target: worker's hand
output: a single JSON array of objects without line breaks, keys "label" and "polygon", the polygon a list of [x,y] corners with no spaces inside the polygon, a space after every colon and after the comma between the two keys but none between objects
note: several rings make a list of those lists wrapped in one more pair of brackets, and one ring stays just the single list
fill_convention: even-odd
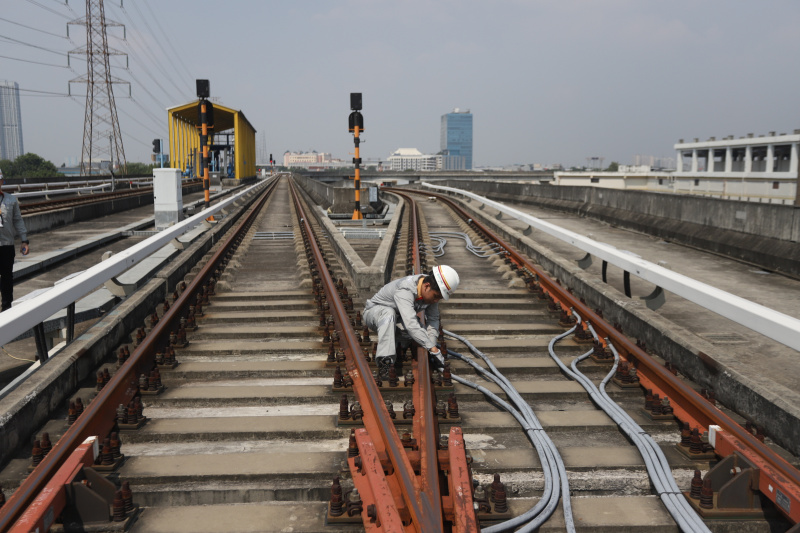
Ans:
[{"label": "worker's hand", "polygon": [[26,243],[22,243],[21,246],[20,250],[23,256],[28,255],[29,251],[29,245]]},{"label": "worker's hand", "polygon": [[438,347],[434,347],[429,350],[429,360],[432,369],[440,371],[444,369],[444,357]]}]

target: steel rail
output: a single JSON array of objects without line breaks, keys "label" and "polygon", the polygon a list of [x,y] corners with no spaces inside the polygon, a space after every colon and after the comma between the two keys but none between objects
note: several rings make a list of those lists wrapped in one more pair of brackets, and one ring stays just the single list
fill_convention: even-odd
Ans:
[{"label": "steel rail", "polygon": [[[547,273],[535,266],[487,227],[479,222],[446,195],[426,191],[423,195],[436,197],[443,200],[471,225],[490,239],[505,248],[512,261],[536,274],[541,285],[567,310],[574,308],[586,322],[590,322],[601,337],[610,339],[622,357],[630,362],[637,361],[636,369],[642,382],[648,383],[647,388],[659,389],[672,400],[672,405],[676,418],[706,430],[713,425],[720,427],[738,441],[737,451],[765,466],[768,471],[761,473],[768,475],[773,484],[786,487],[795,502],[800,503],[800,471],[761,442],[726,414],[711,404],[693,389],[679,379],[567,290],[549,277]],[[761,491],[774,502],[777,497],[774,491]],[[796,521],[797,511],[793,509],[790,516]]]},{"label": "steel rail", "polygon": [[[77,194],[71,197],[35,202],[28,202],[19,204],[22,214],[28,214],[56,209],[70,206],[71,205],[81,205],[110,200],[152,193],[153,186],[141,187],[126,189],[108,192],[93,193],[89,195],[83,195]],[[54,194],[65,194],[70,191],[67,189],[55,189],[44,192],[38,196],[46,195],[44,193],[52,192]],[[197,180],[188,180],[182,183],[182,187],[187,187],[196,184]],[[28,193],[14,195],[19,198],[22,197]]]},{"label": "steel rail", "polygon": [[116,407],[121,404],[126,405],[138,392],[138,378],[141,373],[151,371],[157,348],[169,344],[169,334],[179,325],[183,310],[193,303],[197,290],[210,276],[229,249],[247,229],[266,200],[275,189],[277,179],[263,194],[261,198],[235,230],[223,243],[143,341],[91,402],[86,407],[84,411],[55,444],[49,453],[11,496],[0,510],[0,531],[6,532],[43,489],[76,447],[89,437],[107,435],[115,423]]},{"label": "steel rail", "polygon": [[[417,410],[412,422],[413,433],[419,441],[420,461],[420,476],[422,488],[420,494],[422,502],[432,516],[437,517],[437,525],[441,530],[443,519],[439,473],[440,469],[438,453],[439,445],[439,436],[438,419],[434,411],[435,401],[435,392],[431,382],[431,374],[426,349],[418,346],[416,362],[417,377],[412,388],[412,395]],[[409,242],[412,254],[412,266],[414,274],[422,274],[420,254],[420,231],[416,201],[407,195],[401,195],[409,203],[409,210],[411,238]],[[424,326],[424,316],[419,316]]]},{"label": "steel rail", "polygon": [[379,455],[385,453],[390,465],[386,480],[393,480],[400,491],[400,496],[405,505],[411,521],[412,531],[430,532],[441,531],[441,526],[437,527],[432,521],[426,507],[417,499],[420,489],[410,461],[403,447],[395,426],[387,411],[383,399],[362,352],[354,330],[347,318],[347,313],[335,287],[334,282],[325,264],[322,253],[314,237],[314,233],[294,185],[290,183],[290,190],[300,221],[309,238],[309,242],[329,305],[340,336],[339,342],[346,355],[346,366],[353,380],[353,390],[364,410],[363,422]]}]

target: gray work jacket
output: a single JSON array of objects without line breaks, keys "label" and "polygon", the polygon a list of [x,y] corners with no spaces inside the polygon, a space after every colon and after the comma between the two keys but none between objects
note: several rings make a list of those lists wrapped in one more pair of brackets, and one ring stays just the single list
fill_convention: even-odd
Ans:
[{"label": "gray work jacket", "polygon": [[15,235],[19,235],[21,241],[28,242],[27,232],[20,210],[18,200],[12,194],[4,193],[0,198],[0,214],[2,217],[2,226],[0,229],[0,246],[14,245],[15,239]]},{"label": "gray work jacket", "polygon": [[[425,304],[422,299],[417,299],[417,281],[425,275],[419,275],[409,276],[395,280],[387,284],[365,303],[365,310],[378,306],[393,308],[399,316],[406,330],[415,342],[429,350],[436,346],[440,321],[438,303],[430,304]],[[426,320],[426,329],[422,327],[416,315],[418,311],[424,311]]]}]

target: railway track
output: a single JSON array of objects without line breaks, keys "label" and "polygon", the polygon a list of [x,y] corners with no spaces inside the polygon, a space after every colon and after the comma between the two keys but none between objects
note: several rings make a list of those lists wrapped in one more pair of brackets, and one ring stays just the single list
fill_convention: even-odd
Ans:
[{"label": "railway track", "polygon": [[[43,468],[65,461],[69,451],[87,436],[115,433],[124,458],[111,475],[117,483],[125,482],[138,509],[129,511],[131,531],[389,531],[396,517],[407,531],[472,531],[493,526],[536,505],[548,483],[539,456],[515,419],[473,388],[437,376],[427,422],[404,418],[410,400],[417,412],[425,411],[423,387],[375,385],[367,357],[372,352],[356,313],[371,294],[360,294],[307,205],[294,206],[288,180],[281,180],[253,214],[235,252],[217,252],[172,304],[171,312],[158,308],[160,319],[123,365],[105,364],[109,379],[98,393],[96,384],[74,392],[71,402],[81,398],[88,408],[68,427],[63,407],[42,430],[58,443],[18,491],[33,499],[47,480]],[[480,229],[428,194],[416,197],[418,222],[407,202],[390,277],[394,278],[445,263],[457,269],[463,282],[451,300],[441,305],[443,327],[488,355],[534,411],[562,457],[568,477],[571,507],[578,530],[676,531],[680,530],[653,490],[643,458],[608,415],[597,409],[581,386],[565,377],[547,350],[553,339],[571,329],[576,313],[588,319],[602,336],[619,336],[590,309],[566,306],[566,290],[545,283],[545,277],[521,257],[497,252]],[[609,395],[659,444],[681,489],[689,491],[696,470],[707,471],[713,456],[681,453],[681,426],[668,414],[645,413],[642,386],[608,386]],[[459,508],[453,464],[459,464],[453,428],[461,428],[475,489]],[[198,330],[186,332],[188,345],[174,350],[179,364],[173,368],[162,336],[177,332],[174,344],[182,345],[178,307],[191,301]],[[385,473],[394,501],[370,511],[370,495],[355,496],[351,489]],[[745,524],[749,531],[781,530],[788,523],[771,516],[736,522],[722,521],[709,525],[716,532]],[[115,417],[117,407],[137,397],[147,421],[137,429],[125,429]],[[591,341],[570,335],[554,345],[556,357],[566,363],[593,348]],[[432,235],[462,233],[484,250],[479,258],[458,240],[450,238],[442,257],[433,256]],[[612,368],[601,342],[601,357],[580,363],[582,371],[597,384]],[[648,373],[634,344],[619,340],[617,346],[638,368],[644,384],[669,377]],[[499,394],[503,392],[459,360],[451,359],[450,372]],[[446,495],[435,518],[417,513],[433,483]],[[399,379],[402,385],[407,372],[428,382],[425,358],[409,351]],[[3,473],[5,490],[15,472],[21,480],[30,458],[13,460]],[[561,504],[541,529],[563,530],[567,520]],[[376,444],[379,472],[367,472],[370,455],[362,426]],[[679,406],[673,396],[674,409],[697,422],[705,408]],[[352,244],[365,255],[372,255],[381,241],[365,239]],[[446,349],[468,355],[468,344],[449,337]],[[403,457],[395,457],[391,442],[407,433],[414,442],[400,442]],[[423,254],[406,251],[416,235],[426,246]],[[389,405],[397,413],[393,427],[383,427]],[[12,498],[0,511],[0,519],[7,519],[17,501]],[[345,372],[356,381],[351,388],[334,376]],[[370,408],[368,397],[379,388],[383,398]],[[405,481],[422,495],[401,495]],[[318,245],[302,239],[306,223]],[[315,267],[313,258],[326,257],[327,268]],[[150,373],[154,361],[161,361],[158,377]],[[406,460],[411,466],[408,481],[402,472]],[[144,385],[157,390],[137,393]],[[462,516],[475,507],[478,515]]]},{"label": "railway track", "polygon": [[[113,192],[102,192],[85,195],[74,195],[64,198],[60,198],[38,201],[29,201],[21,202],[20,206],[20,210],[23,215],[46,212],[60,209],[76,207],[82,205],[86,205],[98,202],[107,202],[124,198],[145,195],[152,196],[153,192],[152,186],[141,187],[124,189]],[[181,186],[185,188],[197,184],[201,180],[193,180],[189,181],[185,181]]]}]

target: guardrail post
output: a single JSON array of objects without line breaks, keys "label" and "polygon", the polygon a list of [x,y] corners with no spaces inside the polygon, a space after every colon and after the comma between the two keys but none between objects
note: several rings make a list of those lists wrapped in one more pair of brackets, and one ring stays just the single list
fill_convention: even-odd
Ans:
[{"label": "guardrail post", "polygon": [[73,303],[69,304],[66,309],[67,313],[66,320],[66,334],[65,336],[67,344],[71,343],[74,339],[75,321],[75,309],[76,305],[74,301]]},{"label": "guardrail post", "polygon": [[48,353],[47,340],[44,331],[44,326],[42,322],[33,327],[37,351],[37,359],[41,362],[39,363],[44,363],[48,358]]}]

